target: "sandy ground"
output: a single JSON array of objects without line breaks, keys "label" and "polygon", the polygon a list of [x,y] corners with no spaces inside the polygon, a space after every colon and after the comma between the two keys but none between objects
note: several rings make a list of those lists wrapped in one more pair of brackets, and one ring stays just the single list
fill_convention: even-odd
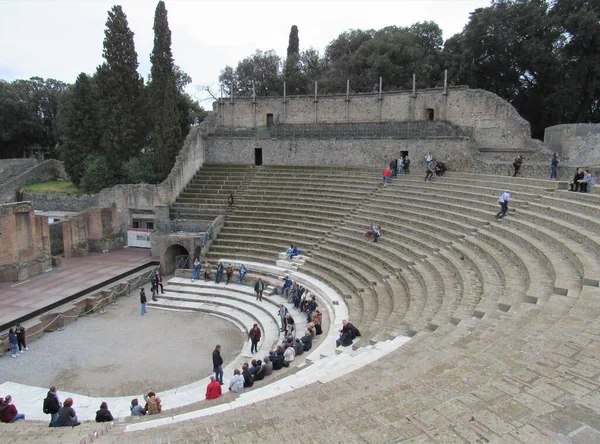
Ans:
[{"label": "sandy ground", "polygon": [[149,390],[162,391],[190,383],[212,373],[212,351],[217,343],[222,345],[221,352],[226,365],[238,355],[246,340],[242,332],[228,321],[205,314],[168,311],[149,308],[146,316],[141,316],[137,290],[133,296],[121,298],[117,307],[108,306],[105,314],[96,314],[82,318],[66,326],[64,331],[53,332],[30,344],[29,350],[15,359],[6,354],[0,360],[0,382],[8,381],[43,387],[57,385],[60,389],[92,396],[118,396],[145,392]]}]

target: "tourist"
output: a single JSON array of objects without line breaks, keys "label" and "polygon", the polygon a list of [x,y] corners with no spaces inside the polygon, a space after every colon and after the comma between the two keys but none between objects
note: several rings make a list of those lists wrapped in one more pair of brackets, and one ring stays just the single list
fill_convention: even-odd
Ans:
[{"label": "tourist", "polygon": [[0,405],[0,421],[4,423],[12,423],[22,419],[25,419],[25,415],[18,413],[16,406],[12,402],[12,396],[8,394]]},{"label": "tourist", "polygon": [[387,185],[390,181],[391,171],[389,167],[386,167],[383,171],[383,182],[384,186],[388,186]]},{"label": "tourist", "polygon": [[140,295],[141,311],[141,315],[144,316],[145,316],[146,312],[146,306],[147,300],[144,288],[141,288]]},{"label": "tourist", "polygon": [[373,242],[377,242],[381,236],[381,228],[379,224],[376,229],[373,232]]},{"label": "tourist", "polygon": [[580,192],[590,192],[592,188],[595,184],[595,179],[593,175],[590,171],[586,170],[584,170],[584,178],[581,180],[580,185]]},{"label": "tourist", "polygon": [[516,177],[519,172],[522,165],[523,159],[522,155],[518,155],[514,162],[513,163],[514,170],[513,177]]},{"label": "tourist", "polygon": [[509,190],[506,190],[501,196],[497,202],[500,206],[500,210],[496,215],[497,218],[501,218],[505,216],[507,211],[508,211],[508,203],[511,197],[511,194]]},{"label": "tourist", "polygon": [[356,337],[361,336],[360,331],[349,322],[346,320],[342,320],[342,328],[338,331],[340,331],[340,337],[336,341],[337,346],[348,346],[352,344],[352,342]]},{"label": "tourist", "polygon": [[265,287],[264,283],[260,277],[257,282],[256,282],[254,286],[254,290],[256,294],[256,300],[258,301],[262,301],[263,293]]},{"label": "tourist", "polygon": [[392,177],[396,177],[398,173],[398,159],[395,158],[391,160],[389,166],[392,172]]},{"label": "tourist", "polygon": [[145,409],[148,415],[152,415],[161,413],[162,409],[162,403],[160,398],[151,390],[147,395],[144,395],[144,399],[146,403]]},{"label": "tourist", "polygon": [[152,282],[151,287],[151,295],[152,301],[158,301],[157,295],[158,289],[156,283],[156,278],[153,278],[151,282]]},{"label": "tourist", "polygon": [[50,424],[54,423],[58,417],[58,410],[62,407],[62,403],[59,400],[57,393],[57,387],[53,385],[47,393],[47,397],[44,399],[43,408],[43,412],[51,415]]},{"label": "tourist", "polygon": [[404,172],[405,174],[409,174],[409,171],[410,161],[408,157],[409,156],[405,156],[404,159]]},{"label": "tourist", "polygon": [[112,422],[114,419],[108,407],[106,402],[102,402],[100,406],[100,409],[96,412],[96,416],[95,421],[99,423],[106,422]]},{"label": "tourist", "polygon": [[404,157],[402,156],[400,156],[398,163],[398,174],[403,174],[404,170]]},{"label": "tourist", "polygon": [[263,362],[262,367],[264,370],[265,376],[268,376],[272,374],[273,369],[273,365],[268,356],[264,358]]},{"label": "tourist", "polygon": [[252,374],[250,371],[248,364],[244,363],[242,367],[242,374],[244,381],[244,388],[252,387],[254,382]]},{"label": "tourist", "polygon": [[213,366],[213,371],[215,372],[215,376],[216,380],[220,382],[221,386],[223,383],[223,370],[222,368],[223,360],[220,353],[221,349],[221,345],[217,345],[214,350],[212,354]]},{"label": "tourist", "polygon": [[231,278],[233,275],[233,271],[234,273],[233,267],[231,263],[229,263],[227,268],[226,269],[226,285],[230,283]]},{"label": "tourist", "polygon": [[156,284],[157,294],[158,292],[158,288],[159,286],[161,290],[161,294],[164,294],[164,290],[162,277],[159,271],[157,269],[155,273],[156,280]]},{"label": "tourist", "polygon": [[15,331],[17,338],[19,352],[23,353],[29,349],[26,345],[26,331],[24,327],[19,323],[16,326]]},{"label": "tourist", "polygon": [[292,244],[290,244],[290,246],[286,251],[287,256],[290,261],[291,259],[294,248],[294,245]]},{"label": "tourist", "polygon": [[263,380],[266,375],[266,371],[263,365],[261,360],[257,360],[259,361],[256,361],[256,367],[253,373],[254,382],[255,381]]},{"label": "tourist", "polygon": [[64,405],[59,410],[57,420],[50,426],[59,427],[74,427],[80,425],[75,411],[72,406],[73,406],[73,398],[68,398],[64,401]]},{"label": "tourist", "polygon": [[200,273],[201,267],[201,263],[198,257],[196,257],[193,264],[194,270],[193,272],[191,281],[194,282],[198,277]]},{"label": "tourist", "polygon": [[283,304],[281,304],[279,309],[278,314],[280,318],[281,322],[281,332],[285,331],[285,318],[288,313],[288,311],[287,307]]},{"label": "tourist", "polygon": [[218,284],[220,283],[222,278],[223,272],[223,264],[220,262],[218,262],[216,270],[215,279],[215,283]]},{"label": "tourist", "polygon": [[432,160],[433,162],[433,157],[430,152],[429,152],[426,157],[426,169],[430,169],[431,168]]},{"label": "tourist", "polygon": [[551,173],[550,180],[556,180],[557,178],[557,174],[559,162],[559,157],[558,159],[559,153],[555,152],[552,157],[551,162]]},{"label": "tourist", "polygon": [[581,182],[584,178],[585,176],[582,168],[577,168],[576,172],[573,179],[570,183],[570,187],[569,191],[580,191],[581,187]]},{"label": "tourist", "polygon": [[286,348],[283,355],[284,357],[284,361],[283,365],[286,367],[289,367],[290,363],[294,360],[295,356],[295,348],[292,346]]},{"label": "tourist", "polygon": [[236,393],[242,392],[244,387],[244,381],[245,383],[244,377],[240,374],[240,370],[239,369],[235,369],[232,377],[230,380],[229,390]]},{"label": "tourist", "polygon": [[288,296],[288,294],[291,289],[293,282],[288,275],[283,278],[284,279],[284,283],[282,287],[282,295],[287,298]]},{"label": "tourist", "polygon": [[133,398],[131,402],[130,408],[131,416],[142,416],[146,415],[146,412],[144,408],[140,404],[139,406],[139,402],[137,398]]},{"label": "tourist", "polygon": [[221,384],[220,382],[216,380],[214,375],[210,375],[210,381],[206,389],[206,396],[205,394],[206,399],[210,400],[212,399],[216,399],[221,396],[222,392]]},{"label": "tourist", "polygon": [[238,272],[238,284],[242,284],[245,276],[247,272],[247,268],[244,264],[240,264]]},{"label": "tourist", "polygon": [[210,279],[210,264],[208,260],[206,260],[204,266],[204,278],[205,282],[209,281]]},{"label": "tourist", "polygon": [[299,340],[302,342],[303,346],[303,351],[308,351],[312,348],[312,344],[313,338],[309,331],[305,331],[303,337]]},{"label": "tourist", "polygon": [[284,331],[287,332],[293,332],[295,328],[295,322],[293,318],[290,313],[285,314],[284,323]]},{"label": "tourist", "polygon": [[273,370],[279,370],[283,368],[284,360],[283,352],[281,348],[279,346],[278,348],[274,354],[272,359],[271,359]]},{"label": "tourist", "polygon": [[302,355],[304,351],[304,345],[301,340],[296,338],[293,346],[295,353],[296,356]]},{"label": "tourist", "polygon": [[436,162],[434,171],[435,171],[436,176],[443,176],[446,170],[447,169],[445,164],[442,162]]},{"label": "tourist", "polygon": [[10,328],[8,337],[10,345],[11,351],[11,355],[12,359],[17,357],[18,349],[18,340],[13,328]]},{"label": "tourist", "polygon": [[430,181],[432,180],[434,173],[434,172],[431,166],[431,165],[430,161],[427,165],[426,170],[426,176],[424,180],[427,181],[428,177]]},{"label": "tourist", "polygon": [[300,251],[297,246],[293,245],[291,247],[291,253],[288,248],[288,260],[293,260],[291,259],[295,256],[299,256],[300,255]]},{"label": "tourist", "polygon": [[255,323],[252,328],[248,334],[249,339],[251,340],[251,353],[254,353],[258,351],[258,344],[261,338],[261,331],[257,324]]},{"label": "tourist", "polygon": [[227,200],[228,206],[228,210],[231,210],[233,208],[234,204],[234,198],[233,194],[230,194]]}]

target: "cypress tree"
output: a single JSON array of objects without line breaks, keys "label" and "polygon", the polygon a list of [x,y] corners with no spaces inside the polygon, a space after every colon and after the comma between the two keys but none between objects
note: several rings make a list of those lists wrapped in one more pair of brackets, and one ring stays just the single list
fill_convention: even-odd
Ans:
[{"label": "cypress tree", "polygon": [[99,93],[99,117],[101,128],[101,138],[100,143],[102,151],[111,162],[112,166],[118,168],[131,157],[137,155],[144,144],[144,125],[142,117],[143,103],[143,80],[137,72],[138,62],[133,39],[134,34],[129,28],[127,18],[120,5],[115,5],[108,13],[105,34],[103,56],[107,61],[97,68],[97,77]]},{"label": "cypress tree", "polygon": [[64,163],[66,171],[71,179],[76,185],[80,185],[84,170],[85,160],[91,154],[96,154],[98,149],[99,135],[97,124],[97,112],[96,108],[97,96],[92,79],[83,72],[78,77],[74,85],[63,100],[60,109],[57,119],[58,132],[61,141],[60,146],[60,156]]},{"label": "cypress tree", "polygon": [[299,56],[299,44],[298,27],[295,25],[293,25],[290,32],[287,51],[287,55],[288,59],[291,55]]},{"label": "cypress tree", "polygon": [[171,32],[169,28],[166,9],[164,1],[159,1],[155,10],[154,27],[154,46],[150,57],[151,63],[151,80],[149,86],[149,103],[153,126],[152,135],[152,146],[154,151],[156,170],[161,180],[168,176],[182,143],[182,136],[179,111],[177,107],[179,91],[176,84],[175,67],[171,49]]}]

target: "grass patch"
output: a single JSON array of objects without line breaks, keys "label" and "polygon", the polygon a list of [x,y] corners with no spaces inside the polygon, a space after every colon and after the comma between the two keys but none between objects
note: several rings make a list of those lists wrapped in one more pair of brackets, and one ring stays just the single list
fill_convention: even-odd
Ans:
[{"label": "grass patch", "polygon": [[81,194],[85,193],[81,190],[70,181],[50,181],[48,182],[43,182],[30,184],[23,187],[25,191],[31,191],[45,193],[53,193],[76,194]]}]

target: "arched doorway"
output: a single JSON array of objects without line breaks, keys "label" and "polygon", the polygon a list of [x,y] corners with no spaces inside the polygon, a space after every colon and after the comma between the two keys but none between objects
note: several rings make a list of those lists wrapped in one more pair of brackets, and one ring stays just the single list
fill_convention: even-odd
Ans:
[{"label": "arched doorway", "polygon": [[189,265],[186,261],[185,265],[182,260],[186,258],[189,263],[189,252],[186,248],[181,245],[177,244],[173,244],[165,250],[164,259],[164,269],[163,274],[166,275],[172,274],[176,268],[189,268]]}]

